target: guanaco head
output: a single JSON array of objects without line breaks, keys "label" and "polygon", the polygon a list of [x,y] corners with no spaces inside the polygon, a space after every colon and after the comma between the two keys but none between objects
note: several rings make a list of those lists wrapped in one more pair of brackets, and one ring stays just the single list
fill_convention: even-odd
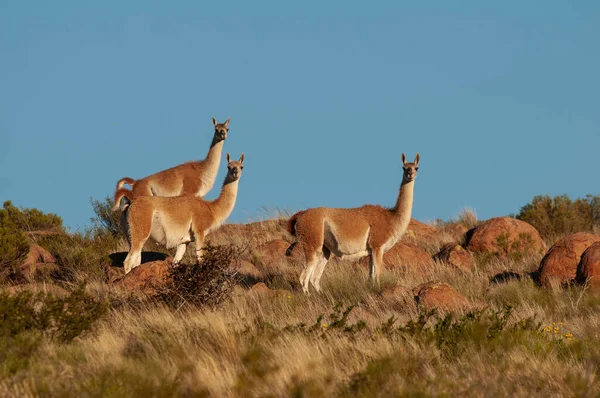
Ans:
[{"label": "guanaco head", "polygon": [[243,168],[243,163],[245,155],[242,152],[240,159],[237,161],[230,159],[229,153],[226,154],[226,159],[228,163],[228,170],[227,179],[230,181],[234,181],[238,180],[241,176]]},{"label": "guanaco head", "polygon": [[230,121],[230,117],[223,123],[218,123],[214,117],[212,119],[215,130],[214,136],[218,141],[222,141],[226,139],[229,128],[228,127]]},{"label": "guanaco head", "polygon": [[417,175],[419,160],[420,162],[420,156],[418,152],[413,162],[407,162],[406,157],[403,152],[401,157],[404,171],[403,176],[403,182],[410,182],[415,180]]}]

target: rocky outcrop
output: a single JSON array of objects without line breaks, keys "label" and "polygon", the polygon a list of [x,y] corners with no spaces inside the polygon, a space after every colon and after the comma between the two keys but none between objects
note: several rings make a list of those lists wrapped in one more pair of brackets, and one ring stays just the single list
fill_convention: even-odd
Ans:
[{"label": "rocky outcrop", "polygon": [[[398,269],[416,271],[419,273],[424,272],[432,265],[432,256],[415,244],[404,242],[398,242],[382,256],[385,269]],[[370,258],[367,256],[360,259],[360,264],[364,267],[369,267]]]},{"label": "rocky outcrop", "polygon": [[414,298],[418,305],[427,309],[455,310],[466,309],[470,307],[470,302],[462,295],[456,291],[453,287],[446,283],[440,282],[428,282],[417,286],[413,290]]},{"label": "rocky outcrop", "polygon": [[36,276],[43,274],[47,274],[57,269],[56,260],[52,254],[42,247],[33,243],[30,246],[29,252],[23,263],[19,267],[21,272],[26,279],[31,281],[36,278]]},{"label": "rocky outcrop", "polygon": [[171,266],[171,261],[155,261],[146,263],[134,268],[122,278],[115,283],[130,290],[140,292],[151,295],[155,294],[168,283],[169,270]]},{"label": "rocky outcrop", "polygon": [[586,249],[581,256],[581,259],[577,269],[576,276],[577,282],[582,283],[587,283],[592,290],[596,291],[600,291],[600,242],[596,242]]},{"label": "rocky outcrop", "polygon": [[466,234],[466,243],[465,247],[473,253],[488,253],[498,255],[505,255],[517,253],[526,254],[541,253],[545,249],[545,245],[538,231],[531,225],[523,221],[508,217],[493,218],[470,230]]},{"label": "rocky outcrop", "polygon": [[549,287],[554,283],[558,283],[563,284],[573,282],[576,277],[577,271],[583,252],[593,244],[600,241],[600,236],[582,232],[566,236],[553,245],[543,258],[540,265],[539,272],[539,281],[542,286]]},{"label": "rocky outcrop", "polygon": [[465,249],[457,243],[450,243],[443,246],[438,253],[434,256],[434,260],[451,265],[451,266],[460,270],[468,272],[472,271],[475,266],[475,261],[471,252]]},{"label": "rocky outcrop", "polygon": [[230,271],[236,272],[244,277],[249,277],[255,279],[261,279],[263,276],[259,269],[255,265],[250,262],[246,260],[237,260],[232,263],[230,267]]}]

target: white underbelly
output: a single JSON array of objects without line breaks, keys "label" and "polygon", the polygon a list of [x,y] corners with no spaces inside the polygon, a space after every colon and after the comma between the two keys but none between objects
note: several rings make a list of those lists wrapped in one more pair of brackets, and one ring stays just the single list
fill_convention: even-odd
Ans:
[{"label": "white underbelly", "polygon": [[386,252],[394,246],[401,238],[403,234],[401,233],[395,233],[386,241],[382,247],[384,253]]},{"label": "white underbelly", "polygon": [[355,237],[354,239],[342,238],[339,233],[335,230],[335,227],[331,225],[326,221],[324,227],[324,246],[328,248],[333,254],[339,257],[356,256],[363,256],[367,249],[367,244],[369,233],[369,229],[361,236]]},{"label": "white underbelly", "polygon": [[154,241],[167,247],[168,248],[172,248],[184,243],[188,243],[192,241],[191,236],[191,221],[183,225],[177,225],[169,221],[167,217],[162,216],[159,212],[156,212],[153,217],[151,232],[150,236]]}]

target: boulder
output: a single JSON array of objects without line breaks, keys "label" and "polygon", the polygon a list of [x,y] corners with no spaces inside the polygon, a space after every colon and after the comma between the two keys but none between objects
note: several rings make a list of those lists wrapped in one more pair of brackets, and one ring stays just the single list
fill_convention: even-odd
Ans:
[{"label": "boulder", "polygon": [[128,289],[142,292],[151,295],[155,294],[168,283],[169,270],[171,266],[171,261],[154,261],[137,266],[121,279],[115,283]]},{"label": "boulder", "polygon": [[247,292],[248,295],[253,296],[279,296],[284,297],[288,299],[292,299],[292,294],[290,291],[283,289],[270,289],[264,282],[260,282],[253,285]]},{"label": "boulder", "polygon": [[264,257],[275,258],[280,258],[285,256],[287,250],[290,246],[290,243],[282,239],[276,239],[265,243],[257,247],[256,251],[263,255]]},{"label": "boulder", "polygon": [[466,233],[466,248],[474,253],[489,253],[497,255],[505,255],[517,253],[526,254],[541,253],[545,249],[545,245],[540,235],[536,229],[528,223],[509,217],[500,217],[487,220],[482,224],[470,230]]},{"label": "boulder", "polygon": [[[432,256],[415,244],[404,242],[398,242],[384,254],[383,259],[384,267],[387,269],[401,269],[421,272],[425,272],[432,263]],[[360,259],[360,264],[368,269],[370,261],[368,256],[367,256]]]},{"label": "boulder", "polygon": [[443,310],[456,310],[470,308],[470,302],[447,283],[439,282],[428,282],[417,286],[413,290],[413,295],[418,305],[430,310],[435,308]]},{"label": "boulder", "polygon": [[297,272],[296,267],[290,265],[289,261],[291,257],[286,256],[286,253],[290,247],[290,243],[282,239],[275,239],[258,246],[254,251],[257,255],[257,261],[255,263],[264,274],[281,274],[286,275],[286,278],[293,277]]},{"label": "boulder", "polygon": [[206,238],[216,244],[223,244],[232,243],[244,246],[256,247],[272,240],[277,239],[281,239],[289,235],[286,231],[287,220],[281,219],[272,219],[246,224],[225,224],[209,234]]},{"label": "boulder", "polygon": [[465,249],[457,243],[450,243],[443,246],[438,253],[434,256],[434,260],[448,264],[460,270],[470,272],[475,266],[475,261],[472,253]]},{"label": "boulder", "polygon": [[569,283],[575,280],[579,263],[582,255],[585,250],[593,244],[600,241],[600,236],[581,232],[565,236],[552,246],[542,260],[539,269],[539,281],[542,286],[546,287],[550,287],[554,281],[562,284]]},{"label": "boulder", "polygon": [[271,294],[272,290],[264,283],[260,282],[255,284],[248,290],[248,293],[253,294],[260,295]]},{"label": "boulder", "polygon": [[241,276],[257,279],[261,279],[263,276],[256,266],[250,262],[246,260],[237,260],[232,263],[229,270],[238,272]]},{"label": "boulder", "polygon": [[432,240],[435,236],[437,232],[436,228],[429,225],[423,223],[415,219],[411,219],[409,225],[405,234],[402,241],[423,241]]},{"label": "boulder", "polygon": [[468,227],[461,223],[451,223],[443,227],[443,231],[448,234],[455,237],[457,239],[461,239],[466,234],[469,229]]},{"label": "boulder", "polygon": [[590,288],[595,291],[600,291],[600,242],[596,242],[587,248],[583,253],[577,269],[576,278],[578,283],[585,283],[587,282]]},{"label": "boulder", "polygon": [[52,254],[42,247],[36,244],[32,243],[28,254],[24,261],[19,268],[25,278],[32,281],[37,275],[50,272],[53,270],[57,269],[56,261]]},{"label": "boulder", "polygon": [[106,273],[108,283],[112,284],[117,282],[122,279],[125,275],[124,269],[121,265],[121,267],[117,266],[105,265],[104,269]]},{"label": "boulder", "polygon": [[[390,299],[397,299],[401,297],[407,293],[407,290],[404,286],[398,285],[393,285],[395,286],[390,286],[382,288],[381,293],[380,293],[383,298]],[[408,291],[409,294],[411,292],[409,291]]]},{"label": "boulder", "polygon": [[305,255],[301,244],[298,242],[293,242],[287,249],[285,255],[296,261],[299,261],[304,260]]}]

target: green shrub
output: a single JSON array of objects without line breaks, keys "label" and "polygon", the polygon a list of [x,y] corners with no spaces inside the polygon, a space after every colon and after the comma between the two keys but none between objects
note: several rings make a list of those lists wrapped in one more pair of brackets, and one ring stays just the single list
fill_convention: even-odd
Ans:
[{"label": "green shrub", "polygon": [[12,295],[6,292],[0,293],[0,338],[12,338],[24,332],[41,332],[46,335],[61,342],[69,342],[83,333],[90,330],[93,323],[104,315],[108,308],[107,304],[99,301],[88,295],[85,291],[85,285],[81,285],[66,297],[59,297],[53,294],[34,294],[25,290]]},{"label": "green shrub", "polygon": [[112,199],[106,197],[103,201],[91,199],[91,203],[96,217],[91,218],[94,233],[100,235],[109,234],[115,237],[125,237],[120,226],[120,222],[122,211],[112,211]]},{"label": "green shrub", "polygon": [[95,235],[91,230],[83,233],[65,234],[47,237],[43,240],[43,244],[50,252],[55,257],[58,269],[54,275],[54,279],[71,282],[85,280],[102,280],[106,277],[105,266],[110,264],[109,254],[117,248],[119,241],[111,235]]},{"label": "green shrub", "polygon": [[556,196],[552,198],[547,195],[542,196],[535,196],[532,201],[521,208],[516,218],[529,223],[537,229],[543,238],[553,237],[569,233],[592,231],[600,225],[600,196],[588,195],[584,198],[572,200],[566,195]]},{"label": "green shrub", "polygon": [[24,231],[45,231],[64,232],[64,229],[61,218],[55,214],[49,213],[44,213],[37,209],[19,208],[13,205],[11,201],[5,201],[3,205],[3,209],[0,209],[0,226],[15,230]]},{"label": "green shrub", "polygon": [[94,280],[102,280],[106,277],[105,266],[111,263],[108,255],[118,249],[124,243],[120,234],[118,219],[120,212],[112,212],[110,208],[110,201],[108,197],[102,201],[90,200],[96,216],[91,218],[92,226],[84,231],[71,234],[62,234],[45,237],[41,241],[54,256],[59,267],[54,277],[59,280],[65,281]]},{"label": "green shrub", "polygon": [[25,234],[20,231],[11,229],[0,225],[0,281],[7,278],[12,279],[19,273],[18,269],[25,259],[29,251],[30,246]]}]

